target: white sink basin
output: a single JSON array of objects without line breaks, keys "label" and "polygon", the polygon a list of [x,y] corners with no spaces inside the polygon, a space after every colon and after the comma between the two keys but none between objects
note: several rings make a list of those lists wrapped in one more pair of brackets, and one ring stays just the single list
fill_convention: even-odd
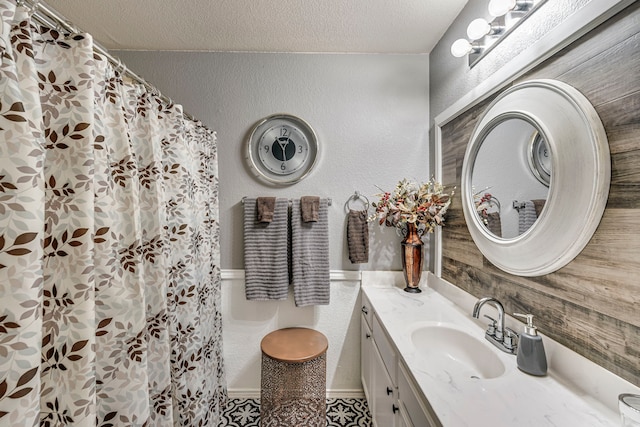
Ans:
[{"label": "white sink basin", "polygon": [[439,371],[449,377],[473,379],[483,378],[488,379],[499,377],[505,372],[505,366],[498,356],[489,346],[479,339],[462,330],[450,326],[440,325],[420,326],[412,332],[411,337],[412,343],[418,351],[425,364],[425,369],[437,375]]}]

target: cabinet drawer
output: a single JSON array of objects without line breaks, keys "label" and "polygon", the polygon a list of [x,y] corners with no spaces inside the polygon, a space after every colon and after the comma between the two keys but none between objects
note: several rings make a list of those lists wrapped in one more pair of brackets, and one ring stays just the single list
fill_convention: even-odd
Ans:
[{"label": "cabinet drawer", "polygon": [[420,394],[415,387],[411,378],[406,371],[403,363],[399,363],[398,381],[399,399],[406,410],[408,417],[411,421],[411,425],[418,427],[441,427],[441,424],[431,409],[428,403],[423,401]]},{"label": "cabinet drawer", "polygon": [[373,317],[373,326],[372,330],[375,343],[379,351],[385,366],[394,386],[397,386],[397,355],[378,318],[375,314]]},{"label": "cabinet drawer", "polygon": [[371,305],[367,297],[364,292],[361,292],[361,310],[364,318],[369,328],[372,328],[372,324],[373,310]]}]

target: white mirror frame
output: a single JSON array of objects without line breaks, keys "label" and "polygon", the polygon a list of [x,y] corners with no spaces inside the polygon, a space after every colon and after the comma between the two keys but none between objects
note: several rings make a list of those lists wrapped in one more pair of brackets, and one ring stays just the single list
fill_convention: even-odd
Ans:
[{"label": "white mirror frame", "polygon": [[[607,202],[610,182],[611,168],[608,142],[604,128],[597,113],[586,97],[570,85],[556,80],[540,79],[517,84],[503,92],[491,103],[473,131],[463,162],[461,181],[461,195],[464,214],[471,236],[478,247],[488,260],[501,269],[509,273],[522,276],[540,276],[557,270],[575,258],[586,246],[599,224]],[[484,138],[500,120],[516,117],[524,118],[534,124],[544,136],[552,156],[552,172],[548,199],[540,216],[530,229],[514,239],[502,239],[488,232],[476,212],[472,192],[472,174],[475,158]]]}]

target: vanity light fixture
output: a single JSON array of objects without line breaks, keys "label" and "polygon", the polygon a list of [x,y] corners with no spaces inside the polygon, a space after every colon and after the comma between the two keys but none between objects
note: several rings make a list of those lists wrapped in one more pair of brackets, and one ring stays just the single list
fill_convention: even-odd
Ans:
[{"label": "vanity light fixture", "polygon": [[490,23],[485,19],[481,18],[477,18],[471,22],[467,28],[467,35],[470,40],[477,40],[481,39],[487,35],[497,35],[501,33],[504,29],[504,27],[498,23],[493,21]]},{"label": "vanity light fixture", "polygon": [[478,51],[482,48],[478,45],[474,45],[466,39],[458,39],[452,44],[451,49],[451,54],[455,57],[462,57],[475,51]]},{"label": "vanity light fixture", "polygon": [[508,34],[535,11],[541,5],[547,0],[489,0],[488,11],[491,21],[484,18],[478,18],[472,21],[467,28],[467,39],[462,38],[455,41],[451,47],[451,54],[456,57],[463,57],[468,54],[469,67],[472,67]]},{"label": "vanity light fixture", "polygon": [[518,11],[525,12],[531,9],[534,2],[531,0],[490,0],[488,7],[489,14],[494,17],[502,16],[508,13],[513,10]]}]

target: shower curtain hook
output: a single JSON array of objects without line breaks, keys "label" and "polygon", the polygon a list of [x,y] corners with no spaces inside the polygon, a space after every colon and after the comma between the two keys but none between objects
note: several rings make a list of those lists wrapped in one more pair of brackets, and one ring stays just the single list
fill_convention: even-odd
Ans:
[{"label": "shower curtain hook", "polygon": [[122,62],[123,61],[119,58],[114,58],[116,61],[115,66],[114,68],[117,74],[122,78],[124,75],[126,71],[126,68]]}]

